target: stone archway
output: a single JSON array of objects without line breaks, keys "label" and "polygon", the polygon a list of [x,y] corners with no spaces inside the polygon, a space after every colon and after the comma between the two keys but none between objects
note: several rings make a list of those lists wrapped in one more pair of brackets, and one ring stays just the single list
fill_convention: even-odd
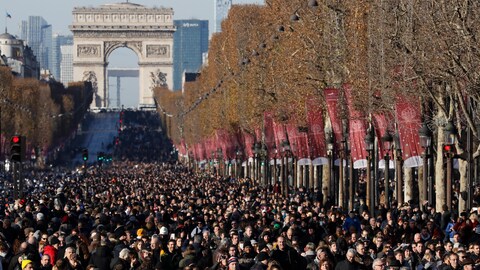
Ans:
[{"label": "stone archway", "polygon": [[70,27],[74,37],[73,56],[74,81],[94,81],[96,85],[94,103],[91,107],[108,107],[106,69],[108,64],[107,60],[109,55],[116,49],[120,47],[128,47],[137,54],[139,61],[139,92],[140,106],[148,106],[154,104],[152,88],[161,85],[173,86],[173,35],[175,28],[173,21],[173,8],[151,8],[128,2],[123,3],[102,5],[98,7],[76,7],[73,11],[73,23]]}]

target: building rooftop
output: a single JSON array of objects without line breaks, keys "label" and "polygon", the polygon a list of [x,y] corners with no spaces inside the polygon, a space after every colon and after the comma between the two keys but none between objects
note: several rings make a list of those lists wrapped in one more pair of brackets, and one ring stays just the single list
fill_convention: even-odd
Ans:
[{"label": "building rooftop", "polygon": [[3,39],[16,40],[17,38],[10,34],[6,32],[2,34],[0,34],[0,39]]}]

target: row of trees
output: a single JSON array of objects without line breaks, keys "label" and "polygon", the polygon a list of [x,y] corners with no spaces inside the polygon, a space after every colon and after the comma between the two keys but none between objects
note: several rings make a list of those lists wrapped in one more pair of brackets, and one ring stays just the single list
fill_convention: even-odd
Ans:
[{"label": "row of trees", "polygon": [[58,146],[67,138],[71,135],[81,121],[92,100],[92,89],[90,84],[81,82],[70,84],[67,89],[60,83],[53,81],[49,82],[45,82],[30,78],[17,78],[12,75],[11,70],[7,67],[0,67],[0,77],[1,139],[1,159],[3,160],[9,152],[9,138],[15,134],[26,136],[27,140],[27,148],[32,149],[36,147],[44,154]]},{"label": "row of trees", "polygon": [[[471,132],[475,146],[473,157],[479,156],[480,100],[480,44],[478,40],[480,32],[480,2],[471,0],[436,1],[406,0],[395,1],[335,0],[266,0],[264,6],[250,5],[233,6],[228,17],[222,24],[222,32],[213,36],[210,45],[208,63],[201,71],[201,75],[197,81],[185,86],[185,93],[172,93],[165,89],[155,89],[155,96],[163,113],[172,115],[170,136],[177,145],[183,139],[188,146],[212,136],[216,130],[241,131],[254,134],[254,130],[260,126],[265,111],[273,112],[278,121],[286,121],[293,118],[303,127],[306,122],[306,101],[315,98],[320,100],[318,106],[325,112],[325,100],[322,90],[328,87],[339,88],[348,83],[351,88],[354,104],[358,110],[367,116],[377,112],[392,113],[396,96],[406,96],[422,104],[423,119],[434,133],[435,159],[435,182],[438,198],[444,198],[444,158],[442,154],[443,128],[448,121],[452,121],[460,132],[456,147],[457,154],[461,157],[466,157],[467,131]],[[460,159],[461,191],[467,190],[465,178],[468,161]],[[444,200],[438,199],[436,206],[439,210]]]}]

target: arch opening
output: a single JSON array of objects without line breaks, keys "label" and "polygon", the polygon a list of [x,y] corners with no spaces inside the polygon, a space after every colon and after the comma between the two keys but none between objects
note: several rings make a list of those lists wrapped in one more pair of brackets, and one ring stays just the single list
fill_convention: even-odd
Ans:
[{"label": "arch opening", "polygon": [[139,58],[136,52],[128,47],[118,47],[111,50],[106,57],[107,69],[107,86],[108,108],[135,108],[139,107],[140,100],[139,93]]}]

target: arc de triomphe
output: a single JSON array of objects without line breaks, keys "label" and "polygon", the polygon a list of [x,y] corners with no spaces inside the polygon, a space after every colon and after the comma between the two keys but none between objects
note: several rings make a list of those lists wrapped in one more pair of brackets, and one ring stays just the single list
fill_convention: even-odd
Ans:
[{"label": "arc de triomphe", "polygon": [[171,87],[173,83],[173,35],[175,28],[173,21],[173,8],[150,8],[137,4],[124,2],[115,4],[107,4],[96,7],[76,7],[73,11],[73,24],[69,27],[73,34],[74,43],[73,48],[73,63],[74,81],[91,81],[95,89],[96,93],[92,107],[108,107],[108,100],[106,70],[108,64],[107,60],[109,55],[117,48],[126,47],[132,50],[137,54],[139,61],[139,91],[140,105],[154,105],[152,87],[166,85]]}]

